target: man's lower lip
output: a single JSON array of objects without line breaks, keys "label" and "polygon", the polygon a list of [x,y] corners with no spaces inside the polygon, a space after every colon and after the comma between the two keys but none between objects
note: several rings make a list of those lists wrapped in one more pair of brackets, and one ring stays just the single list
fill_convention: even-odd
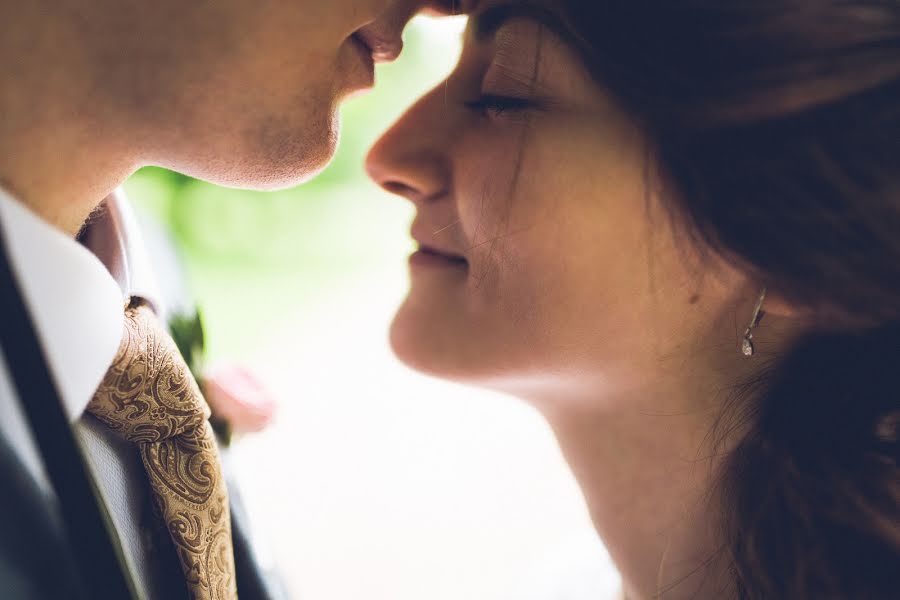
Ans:
[{"label": "man's lower lip", "polygon": [[419,267],[464,268],[468,267],[468,263],[465,259],[452,257],[423,250],[419,250],[410,255],[409,262],[412,267]]}]

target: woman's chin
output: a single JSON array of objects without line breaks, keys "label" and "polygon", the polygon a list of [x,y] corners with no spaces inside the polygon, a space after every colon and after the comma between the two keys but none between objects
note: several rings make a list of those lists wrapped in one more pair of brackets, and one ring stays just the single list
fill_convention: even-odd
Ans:
[{"label": "woman's chin", "polygon": [[503,379],[502,374],[506,370],[490,360],[490,353],[474,351],[467,342],[473,341],[459,327],[448,326],[446,319],[435,316],[428,318],[421,314],[401,308],[394,318],[389,331],[389,340],[392,351],[401,363],[413,370],[429,376],[470,386],[501,391],[495,384]]},{"label": "woman's chin", "polygon": [[423,319],[423,315],[410,314],[415,312],[402,307],[395,316],[389,331],[389,340],[392,351],[401,363],[414,370],[433,377],[456,381],[471,381],[471,374],[459,358],[459,348],[448,339],[446,333],[434,330],[434,324],[441,321],[434,319]]},{"label": "woman's chin", "polygon": [[400,362],[414,370],[436,376],[440,376],[439,369],[435,369],[434,361],[431,356],[432,351],[424,339],[426,337],[410,320],[402,307],[392,321],[389,331],[389,341],[391,349]]}]

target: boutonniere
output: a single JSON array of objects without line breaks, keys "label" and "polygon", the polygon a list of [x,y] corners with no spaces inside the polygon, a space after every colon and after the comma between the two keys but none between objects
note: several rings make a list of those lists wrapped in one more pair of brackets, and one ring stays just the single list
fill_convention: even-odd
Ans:
[{"label": "boutonniere", "polygon": [[199,385],[211,410],[210,422],[221,443],[226,446],[230,444],[235,434],[258,432],[264,429],[273,421],[277,405],[272,393],[251,370],[237,363],[224,363],[208,366],[207,361],[203,320],[199,307],[195,307],[193,312],[177,313],[169,319],[169,329],[178,348]]}]

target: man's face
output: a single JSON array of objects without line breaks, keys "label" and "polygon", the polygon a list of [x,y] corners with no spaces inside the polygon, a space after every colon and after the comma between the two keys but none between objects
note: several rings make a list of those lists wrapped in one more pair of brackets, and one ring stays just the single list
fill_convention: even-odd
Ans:
[{"label": "man's face", "polygon": [[302,182],[324,168],[334,152],[338,131],[336,112],[342,98],[374,85],[373,62],[391,61],[400,52],[402,30],[412,15],[426,8],[446,12],[448,3],[417,0],[199,0],[98,1],[109,9],[101,11],[86,26],[89,39],[99,40],[92,62],[97,65],[95,88],[113,110],[105,113],[123,119],[121,132],[137,132],[138,139],[123,140],[125,148],[140,148],[137,164],[158,164],[217,184],[269,190]]}]

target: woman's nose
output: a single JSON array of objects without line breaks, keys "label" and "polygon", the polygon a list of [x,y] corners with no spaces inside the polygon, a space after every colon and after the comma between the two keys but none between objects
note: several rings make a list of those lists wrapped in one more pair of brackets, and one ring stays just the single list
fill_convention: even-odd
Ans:
[{"label": "woman's nose", "polygon": [[430,117],[431,103],[430,94],[421,100],[404,115],[379,139],[368,153],[365,163],[366,170],[371,179],[387,191],[404,197],[414,203],[421,203],[446,195],[451,181],[449,150],[441,132]]}]

